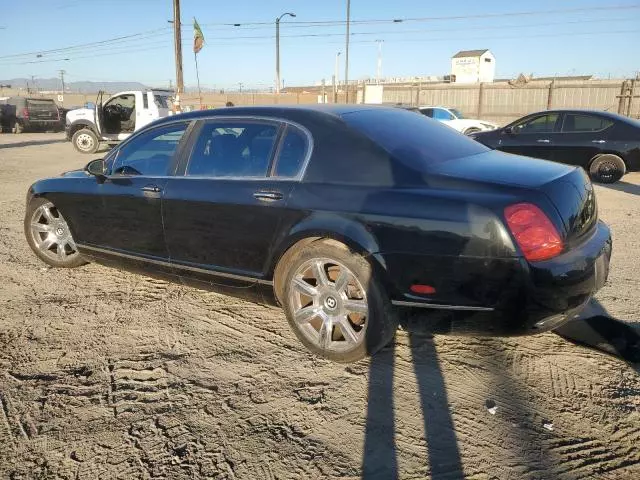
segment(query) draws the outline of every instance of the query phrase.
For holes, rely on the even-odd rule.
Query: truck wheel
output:
[[[99,142],[98,138],[95,133],[91,129],[83,128],[74,133],[72,138],[72,142],[76,150],[82,153],[91,154],[95,153],[99,147]]]
[[[20,121],[16,121],[13,126],[11,131],[15,134],[19,134],[23,133],[24,129],[23,125],[18,122]]]

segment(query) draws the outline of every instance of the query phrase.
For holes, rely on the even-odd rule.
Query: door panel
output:
[[[273,169],[272,159],[283,134],[283,126],[276,122],[266,122],[247,119],[225,118],[202,122],[198,127],[190,157],[184,166],[184,176],[169,179],[163,199],[163,215],[166,240],[171,260],[184,277],[237,287],[248,286],[264,275],[270,249],[294,181],[267,177]],[[285,154],[287,168],[281,169],[283,175],[290,175],[289,160]]]
[[[179,265],[207,270],[217,270],[232,275],[257,277],[262,276],[274,236],[276,232],[292,186],[291,182],[268,180],[257,181],[175,177],[168,181],[163,199],[165,233],[171,261]],[[241,286],[243,280],[227,275],[218,279],[220,283]],[[187,276],[207,278],[206,272],[181,268]]]
[[[510,126],[510,132],[503,132],[498,142],[498,149],[507,152],[537,158],[548,159],[552,159],[553,153],[554,140],[553,135],[556,130],[560,116],[558,113],[550,113],[526,118],[521,121]]]
[[[594,156],[608,148],[610,131],[613,123],[610,119],[594,115],[579,113],[564,113],[561,132],[554,134],[554,147],[553,160],[563,163],[586,167]]]

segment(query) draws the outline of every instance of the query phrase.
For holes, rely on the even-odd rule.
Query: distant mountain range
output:
[[[103,90],[107,92],[114,92],[132,90],[142,90],[149,87],[139,82],[102,82],[78,81],[76,82],[65,82],[65,89],[67,93],[94,93]],[[23,78],[13,78],[15,79],[0,80],[0,85],[11,85],[12,89],[21,88],[25,89],[29,88],[42,91],[58,91],[62,88],[60,78],[36,78],[34,83],[31,79]]]

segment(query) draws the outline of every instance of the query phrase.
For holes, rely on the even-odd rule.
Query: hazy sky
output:
[[[488,48],[496,55],[497,77],[512,77],[521,72],[538,75],[592,74],[617,77],[634,75],[640,68],[640,3],[627,0],[538,0],[534,2],[459,0],[449,2],[426,0],[402,0],[378,1],[352,0],[352,42],[350,50],[350,79],[376,75],[377,40],[383,40],[383,76],[441,75],[449,73],[451,56],[458,50]],[[172,29],[167,20],[172,19],[172,0],[38,0],[18,1],[0,0],[0,79],[19,77],[55,77],[59,69],[66,69],[68,80],[123,80],[162,86],[175,79]],[[207,41],[198,58],[202,85],[237,89],[240,81],[245,88],[273,86],[275,72],[275,18],[283,12],[295,12],[298,18],[286,18],[281,25],[281,67],[285,84],[311,84],[325,77],[330,83],[336,53],[344,50],[344,23],[345,16],[347,0],[182,0],[184,75],[186,85],[196,85],[192,46],[192,18],[197,17]],[[340,62],[340,77],[344,76],[344,53]],[[105,41],[92,47],[77,45]],[[46,50],[74,47],[54,53]],[[529,12],[526,16],[503,14]],[[329,21],[325,24],[301,23]]]

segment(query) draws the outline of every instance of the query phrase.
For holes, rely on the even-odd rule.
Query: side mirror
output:
[[[106,165],[103,159],[97,159],[90,162],[85,166],[84,171],[91,175],[95,176],[99,178],[104,178],[106,171]]]
[[[510,127],[506,127],[503,129],[503,133],[510,135],[513,135],[515,132],[514,128],[509,126]]]

